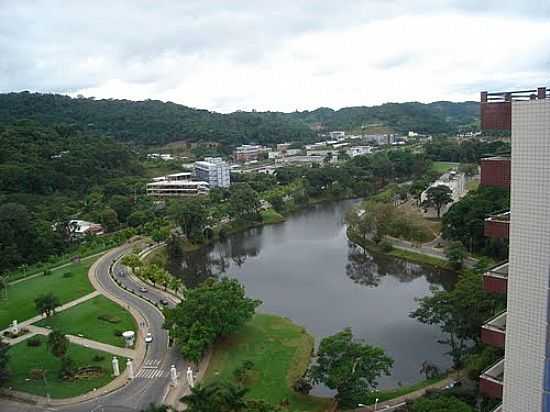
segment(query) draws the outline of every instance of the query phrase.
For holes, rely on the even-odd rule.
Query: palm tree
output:
[[[203,412],[220,411],[243,412],[247,410],[247,403],[245,399],[245,395],[248,391],[247,389],[230,383],[214,383],[206,385],[198,385],[192,389],[190,394],[181,398],[181,401],[187,405],[187,412]]]

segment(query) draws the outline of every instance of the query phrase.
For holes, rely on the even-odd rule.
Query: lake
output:
[[[386,388],[415,383],[424,377],[419,373],[423,361],[428,361],[443,369],[450,367],[450,359],[445,353],[449,348],[436,342],[443,337],[439,328],[422,324],[408,316],[417,306],[415,299],[430,294],[430,287],[435,285],[451,288],[455,280],[454,274],[430,267],[416,264],[392,257],[371,255],[347,241],[344,214],[356,201],[348,200],[339,202],[321,204],[292,215],[285,223],[257,228],[232,236],[225,241],[189,254],[180,261],[170,263],[171,272],[182,277],[189,287],[195,286],[208,277],[222,274],[236,278],[245,286],[247,295],[263,301],[260,311],[282,315],[303,326],[314,335],[318,345],[321,338],[334,334],[346,327],[351,327],[354,335],[373,345],[381,346],[395,361],[391,376],[380,379],[380,388]],[[333,395],[329,388],[317,387],[312,393],[323,395]]]

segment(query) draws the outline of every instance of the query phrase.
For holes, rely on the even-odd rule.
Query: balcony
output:
[[[505,263],[501,263],[487,270],[483,275],[483,286],[485,291],[492,293],[507,293],[507,283],[509,267],[509,263],[507,262]]]
[[[503,312],[490,320],[483,325],[481,331],[481,341],[484,343],[495,347],[504,348],[505,344],[506,322],[506,312]]]
[[[500,404],[491,411],[492,412],[502,412],[503,410],[502,403]]]
[[[511,161],[510,157],[502,156],[483,158],[480,161],[481,166],[480,185],[486,187],[500,187],[509,190],[511,181]]]
[[[540,99],[545,99],[550,97],[549,90],[545,87],[541,87],[537,89],[517,91],[507,92],[499,92],[489,93],[485,91],[481,93],[481,102],[480,106],[481,122],[481,130],[511,130],[511,121],[512,101],[516,101]]]
[[[484,230],[484,236],[502,239],[505,239],[509,238],[509,232],[511,213],[510,211],[507,212],[491,216],[485,219]]]
[[[480,377],[480,391],[485,397],[493,399],[502,399],[503,388],[504,370],[504,359],[501,359],[494,364],[483,372]]]

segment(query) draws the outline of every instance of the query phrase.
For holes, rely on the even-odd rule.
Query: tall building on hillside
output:
[[[233,152],[233,160],[236,162],[244,162],[256,160],[260,158],[261,154],[266,152],[266,147],[259,145],[250,145],[242,145],[236,148]]]
[[[207,182],[210,188],[217,187],[230,187],[230,166],[221,158],[206,157],[203,161],[195,161],[195,174],[198,180]]]
[[[502,404],[495,410],[505,412],[550,412],[550,181],[550,95],[545,87],[534,90],[500,93],[481,92],[481,123],[483,129],[511,130],[512,149],[511,161],[502,158],[482,161],[482,184],[505,187],[511,185],[511,211],[487,218],[485,224],[485,233],[489,236],[509,238],[509,262],[490,269],[484,276],[484,286],[489,292],[507,292],[507,311],[486,322],[482,330],[482,342],[505,348],[505,357],[483,372],[480,378],[480,391],[490,398],[502,398]]]

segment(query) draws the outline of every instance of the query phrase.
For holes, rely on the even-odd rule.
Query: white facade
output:
[[[345,131],[330,131],[329,134],[331,139],[336,140],[340,138],[344,138],[345,136]]]
[[[457,173],[452,171],[442,175],[439,179],[434,182],[425,190],[421,194],[420,200],[422,202],[426,201],[428,197],[427,194],[429,189],[433,187],[442,186],[446,186],[451,190],[452,194],[453,202],[442,207],[441,212],[442,213],[446,212],[454,202],[458,201],[462,197],[465,192],[465,175],[462,173]]]
[[[371,146],[352,146],[346,150],[347,154],[352,158],[360,155],[364,155],[371,154],[373,149]]]
[[[204,161],[199,161],[195,162],[195,174],[198,179],[207,182],[210,188],[217,187],[230,187],[230,169],[227,163],[221,158],[215,158],[209,157],[204,159]]]
[[[512,102],[512,165],[510,243],[504,376],[503,412],[550,412],[550,398],[549,327],[550,249],[550,99],[537,100]]]
[[[195,181],[191,180],[191,173],[185,172],[154,178],[152,182],[146,185],[146,193],[148,196],[163,197],[173,197],[195,195],[208,193],[209,187],[208,182],[202,181]]]

